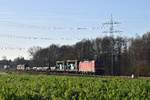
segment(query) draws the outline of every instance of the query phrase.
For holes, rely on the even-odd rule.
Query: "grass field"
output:
[[[114,77],[109,78],[91,77],[79,77],[59,76],[33,75],[20,75],[10,74],[12,75],[6,74],[1,74],[0,77],[0,99],[5,100],[123,100],[150,100],[150,80],[147,78],[133,79]]]

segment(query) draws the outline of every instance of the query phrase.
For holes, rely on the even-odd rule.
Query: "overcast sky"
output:
[[[121,22],[122,24],[116,26],[116,30],[120,30],[124,32],[121,32],[122,36],[135,36],[136,33],[140,35],[150,30],[150,12],[149,14],[150,5],[149,7],[150,1],[148,0],[0,0],[0,57],[5,56],[9,59],[12,59],[18,56],[23,56],[28,59],[27,49],[33,46],[37,46],[46,47],[53,43],[61,45],[66,44],[73,44],[80,40],[84,38],[89,38],[89,39],[103,36],[108,34],[104,34],[101,32],[107,30],[107,27],[102,27],[102,23],[109,21],[110,15],[113,14],[115,20]]]

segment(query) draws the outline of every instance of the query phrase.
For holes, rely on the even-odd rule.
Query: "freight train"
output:
[[[90,61],[85,61],[71,60],[68,60],[64,61],[56,61],[56,65],[53,67],[31,67],[33,68],[23,65],[19,65],[17,66],[17,70],[22,70],[26,71],[24,70],[30,71],[28,70],[37,71],[44,71],[55,72],[72,73],[76,73],[80,74],[83,73],[81,74],[88,73],[97,74],[104,75],[105,73],[105,68],[101,62],[99,61],[92,60]]]

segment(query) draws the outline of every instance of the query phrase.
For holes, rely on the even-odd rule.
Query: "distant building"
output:
[[[7,69],[9,67],[10,69],[10,62],[6,60],[1,60],[0,63],[0,69],[2,70],[3,69]]]
[[[17,68],[16,67],[14,63],[15,62],[13,62],[10,60],[1,60],[0,63],[0,70],[13,69]]]

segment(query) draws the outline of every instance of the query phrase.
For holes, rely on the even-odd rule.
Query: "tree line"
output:
[[[73,45],[64,45],[60,46],[55,44],[51,44],[50,46],[46,48],[34,47],[29,49],[29,52],[32,57],[31,62],[31,66],[48,66],[50,67],[55,66],[56,61],[67,60],[77,60],[81,61],[88,60],[98,60],[102,62],[102,63],[105,67],[106,71],[106,75],[128,75],[132,73],[139,75],[150,76],[150,32],[146,33],[142,36],[138,36],[134,38],[130,38],[118,37],[115,38],[110,36],[102,37],[104,38],[99,37],[95,39],[91,40],[87,39],[82,39],[84,40],[80,41]],[[112,65],[113,63],[113,67],[112,69]]]

